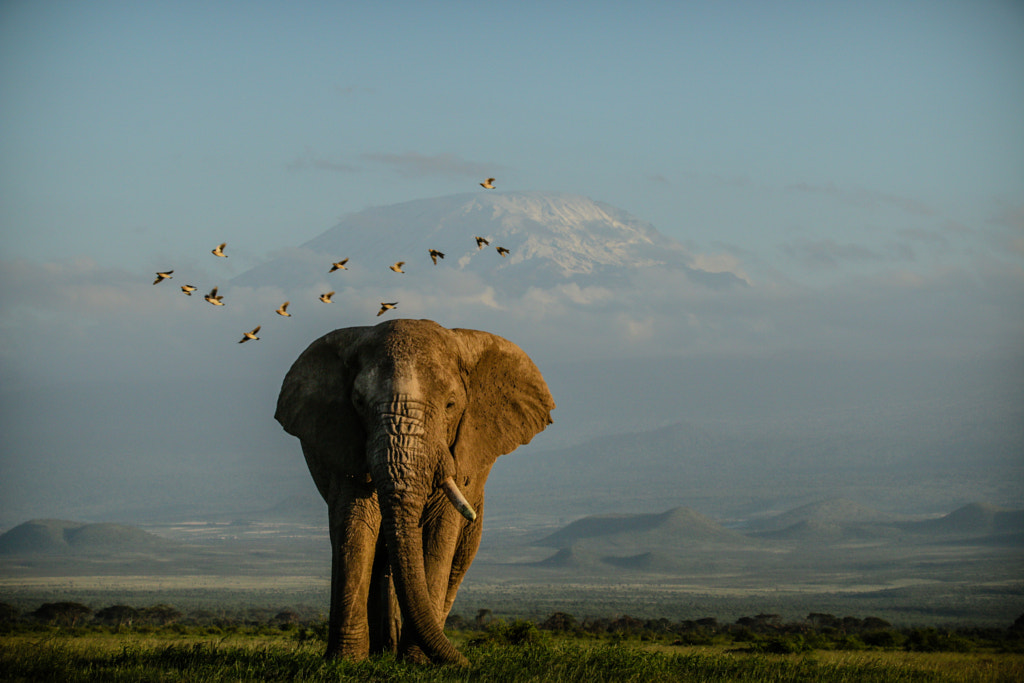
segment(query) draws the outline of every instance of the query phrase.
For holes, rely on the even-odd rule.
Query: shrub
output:
[[[925,652],[972,652],[975,645],[969,640],[950,631],[940,631],[933,628],[913,629],[907,636],[905,647],[908,651]]]

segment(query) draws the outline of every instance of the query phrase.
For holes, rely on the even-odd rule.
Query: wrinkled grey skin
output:
[[[299,438],[308,467],[328,506],[332,553],[331,602],[327,657],[365,658],[370,652],[397,651],[415,661],[467,664],[443,633],[443,624],[480,542],[485,481],[496,458],[524,444],[549,423],[554,403],[539,370],[519,347],[500,337],[481,331],[444,328],[432,321],[396,319],[375,326],[339,329],[316,340],[297,359],[284,379],[275,416],[287,432]],[[455,509],[439,487],[449,475],[479,515],[472,523]]]

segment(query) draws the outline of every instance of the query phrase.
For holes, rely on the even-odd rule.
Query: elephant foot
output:
[[[465,667],[469,667],[469,661],[460,653],[458,653],[458,660],[454,661],[434,661],[417,645],[412,645],[402,649],[400,657],[403,661],[410,662],[416,664],[432,664],[451,665]]]
[[[400,656],[401,660],[417,664],[427,664],[432,663],[430,659],[418,645],[412,645],[402,649]]]

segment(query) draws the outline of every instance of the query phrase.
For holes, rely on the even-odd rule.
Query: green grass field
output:
[[[14,627],[0,635],[0,680],[7,681],[431,681],[782,681],[916,682],[935,681],[963,682],[1024,681],[1024,655],[982,640],[969,642],[971,652],[915,652],[904,649],[867,648],[851,650],[813,649],[800,639],[797,654],[774,654],[773,639],[716,638],[706,645],[682,645],[671,636],[568,633],[551,633],[538,630],[532,623],[519,621],[508,624],[497,622],[485,630],[455,631],[450,635],[472,664],[468,669],[412,665],[385,655],[360,662],[323,660],[322,624],[314,627],[234,626],[230,628],[175,625],[118,630],[110,627]]]

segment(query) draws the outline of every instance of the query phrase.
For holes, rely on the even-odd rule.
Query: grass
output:
[[[0,681],[120,682],[137,681],[424,681],[588,681],[752,681],[947,682],[964,683],[1024,680],[1024,655],[992,653],[929,653],[890,651],[851,652],[815,651],[784,655],[734,651],[724,646],[682,647],[633,639],[585,638],[524,631],[521,638],[470,632],[456,634],[456,643],[472,663],[468,669],[411,665],[386,655],[362,662],[324,661],[322,640],[297,638],[295,632],[240,632],[220,634],[183,633],[167,628],[149,632],[102,632],[74,629],[12,633],[0,637]]]

